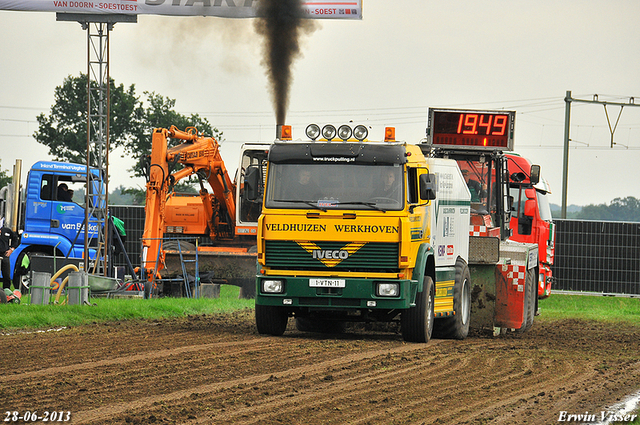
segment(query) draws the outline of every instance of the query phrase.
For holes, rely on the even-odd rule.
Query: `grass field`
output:
[[[213,314],[254,307],[254,300],[238,299],[239,288],[234,286],[221,285],[221,291],[220,298],[211,299],[207,298],[194,299],[182,298],[162,298],[148,299],[134,298],[120,299],[90,298],[90,305],[30,305],[28,297],[24,297],[22,304],[8,304],[0,305],[0,330],[25,329],[40,329],[79,325],[96,322],[119,321],[133,319],[156,319],[166,317],[175,317],[193,314]]]
[[[619,321],[633,323],[640,326],[640,298],[612,297],[577,295],[567,295],[553,294],[549,298],[539,301],[540,317],[544,319],[565,319],[569,318],[586,319],[605,321]]]
[[[0,305],[0,330],[20,329],[38,329],[67,326],[75,326],[87,323],[136,319],[155,319],[165,317],[176,317],[191,314],[213,314],[254,307],[254,300],[238,299],[239,288],[222,284],[220,298],[213,299],[161,298],[144,300],[139,298],[129,299],[117,299],[91,298],[91,305],[30,305],[28,297],[24,297],[23,303]],[[539,320],[557,320],[570,318],[632,323],[640,326],[640,298],[605,297],[556,294],[539,302],[540,312]]]

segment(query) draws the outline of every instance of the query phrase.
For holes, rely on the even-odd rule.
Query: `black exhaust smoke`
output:
[[[300,35],[311,33],[315,28],[314,22],[309,19],[304,19],[303,11],[301,5],[301,0],[261,0],[258,7],[258,13],[260,17],[256,22],[256,31],[264,37],[265,50],[263,62],[267,68],[267,74],[270,81],[276,117],[276,125],[285,124],[286,114],[288,106],[290,87],[292,80],[292,66],[294,59],[300,55]]]

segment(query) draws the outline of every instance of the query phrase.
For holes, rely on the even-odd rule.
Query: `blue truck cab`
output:
[[[87,179],[86,165],[52,161],[39,161],[31,167],[28,173],[18,215],[18,231],[21,235],[20,245],[11,256],[11,268],[14,287],[18,284],[20,276],[26,273],[24,257],[36,255],[55,255],[61,257],[82,258],[84,253],[85,233],[84,227]],[[97,169],[91,169],[89,182],[90,194],[89,200],[91,209],[97,202],[104,202],[105,187],[104,180]],[[89,215],[89,247],[96,244],[98,236],[98,219]],[[90,249],[89,254],[90,258],[95,257],[95,249]]]

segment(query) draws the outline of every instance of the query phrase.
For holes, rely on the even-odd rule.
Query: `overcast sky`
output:
[[[636,0],[535,0],[436,1],[422,0],[363,0],[363,21],[318,21],[317,29],[304,40],[301,57],[295,62],[287,123],[293,125],[293,139],[302,138],[307,123],[362,123],[371,127],[369,139],[382,138],[384,126],[396,126],[396,138],[416,143],[425,135],[428,107],[516,110],[515,150],[539,164],[552,189],[551,201],[559,205],[562,200],[562,164],[566,90],[572,91],[573,98],[606,100],[627,103],[634,96],[640,106],[640,3]],[[117,23],[110,35],[110,74],[117,84],[134,85],[139,95],[148,90],[176,100],[176,109],[183,114],[199,113],[224,133],[223,154],[228,169],[235,170],[241,142],[274,140],[275,117],[262,58],[261,38],[253,31],[253,21],[195,17],[168,17],[140,15],[136,24]],[[26,169],[39,159],[48,159],[48,150],[33,139],[38,113],[50,113],[55,88],[69,75],[77,76],[87,70],[87,35],[76,22],[56,22],[55,13],[0,11],[0,156],[2,169],[10,171],[16,158],[21,158]],[[572,103],[569,163],[568,203],[581,205],[607,203],[617,197],[640,197],[640,107],[624,107],[614,137],[616,148],[610,149],[611,137],[603,105]],[[126,170],[134,162],[116,151],[111,153],[111,190],[119,185],[144,187],[144,180],[130,178]],[[609,106],[607,110],[613,128],[621,107]]]

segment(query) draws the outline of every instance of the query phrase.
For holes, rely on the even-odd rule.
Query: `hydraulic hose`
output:
[[[59,270],[51,277],[50,281],[50,285],[64,272],[70,269],[76,272],[80,270],[73,264],[68,264]],[[68,281],[69,277],[67,276],[60,285],[57,292],[55,299],[54,304],[58,304],[62,291],[64,287]]]

